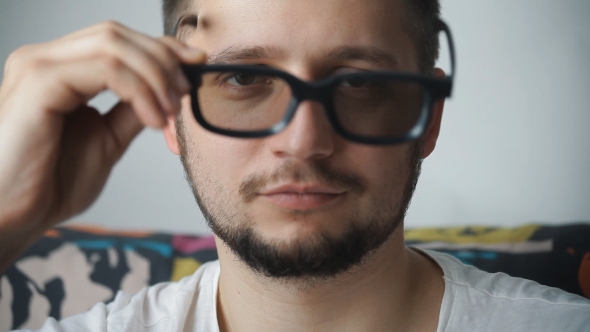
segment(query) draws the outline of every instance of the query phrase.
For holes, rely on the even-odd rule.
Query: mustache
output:
[[[343,189],[355,194],[360,194],[365,191],[366,186],[362,178],[354,174],[335,169],[324,163],[318,162],[311,162],[304,165],[293,162],[287,162],[274,171],[269,175],[265,174],[254,174],[245,179],[241,184],[239,190],[240,195],[246,203],[251,202],[258,194],[258,192],[272,184],[283,182],[310,183],[319,183],[326,185]]]

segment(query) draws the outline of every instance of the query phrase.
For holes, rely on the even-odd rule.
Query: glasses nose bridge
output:
[[[325,107],[328,103],[330,99],[330,87],[325,85],[321,85],[313,82],[300,82],[295,88],[294,94],[299,104],[300,102],[307,101],[315,101],[320,103]]]
[[[329,114],[328,109],[330,104],[331,94],[331,86],[314,82],[296,81],[291,83],[293,97],[289,106],[290,111],[288,113],[285,119],[286,121],[285,125],[288,125],[294,117],[301,104],[306,101],[316,102],[321,105],[320,109],[328,119],[327,119],[333,129],[334,127],[333,120]]]

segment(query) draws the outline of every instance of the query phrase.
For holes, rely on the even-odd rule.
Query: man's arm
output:
[[[92,204],[101,192],[112,168],[145,125],[159,129],[179,112],[181,97],[187,93],[190,87],[180,68],[181,63],[203,63],[205,55],[170,37],[156,39],[131,30],[115,22],[106,22],[82,30],[50,42],[22,47],[11,54],[5,66],[4,78],[0,90],[0,275],[31,244],[48,229],[65,220],[82,212]],[[121,98],[120,102],[104,116],[86,103],[101,91],[110,89]]]

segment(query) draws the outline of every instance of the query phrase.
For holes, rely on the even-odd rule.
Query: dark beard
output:
[[[348,228],[341,236],[335,237],[324,233],[320,233],[300,241],[285,244],[265,240],[254,230],[247,216],[221,216],[218,211],[224,207],[215,206],[214,201],[202,195],[202,189],[196,184],[187,159],[189,151],[186,149],[185,134],[181,123],[177,123],[178,138],[181,149],[181,159],[186,176],[198,204],[209,226],[217,237],[243,262],[255,272],[266,277],[285,279],[314,278],[332,278],[358,265],[380,247],[394,232],[402,222],[416,187],[421,169],[423,144],[421,139],[411,143],[408,159],[409,172],[405,172],[407,178],[404,184],[404,189],[399,201],[390,208],[384,207],[384,212],[378,214],[370,220],[365,220],[361,223],[356,222],[361,216],[353,216],[343,224]],[[363,185],[361,181],[352,176],[340,173],[321,164],[316,163],[307,171],[287,166],[268,178],[286,178],[279,174],[289,174],[288,179],[318,179],[325,183],[344,184],[354,192],[363,192]],[[251,200],[251,194],[257,187],[256,182],[265,182],[255,178],[247,180],[242,184],[240,193],[244,201]]]
[[[225,229],[213,220],[208,218],[208,223],[218,237],[250,268],[261,275],[267,277],[287,279],[300,278],[330,278],[350,269],[361,262],[369,253],[381,246],[400,222],[401,218],[384,227],[380,224],[372,223],[360,228],[356,223],[349,223],[347,232],[338,238],[324,234],[318,234],[310,238],[286,246],[262,240],[254,231],[252,227]]]

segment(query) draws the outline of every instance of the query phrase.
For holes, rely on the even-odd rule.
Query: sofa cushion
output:
[[[204,262],[217,259],[213,236],[192,236],[177,234],[142,232],[125,232],[83,227],[61,227],[50,231],[19,258],[0,279],[0,331],[18,328],[39,328],[48,315],[58,319],[88,310],[95,303],[101,301],[110,302],[119,290],[135,293],[144,287],[163,281],[174,281],[191,274]],[[425,228],[409,229],[405,231],[406,243],[411,246],[445,252],[489,272],[503,272],[513,276],[526,278],[590,298],[590,223],[581,223],[557,226],[527,225],[513,228],[483,227]]]

